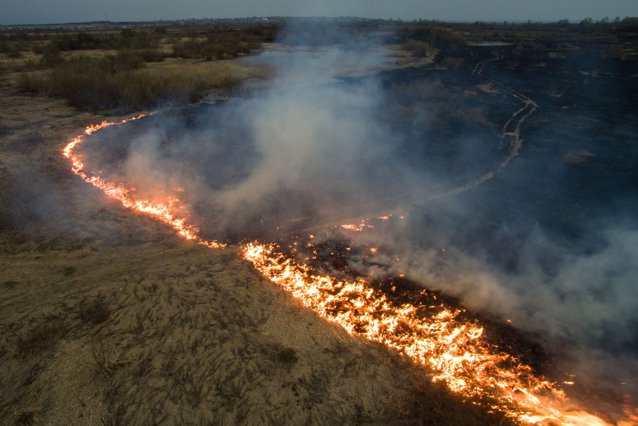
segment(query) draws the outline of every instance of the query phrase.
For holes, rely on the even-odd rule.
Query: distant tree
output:
[[[558,21],[557,24],[560,25],[564,26],[565,25],[569,25],[569,20],[567,19],[562,19]]]
[[[581,27],[582,26],[588,26],[593,24],[593,19],[590,17],[588,17],[584,19],[580,22]]]
[[[127,38],[132,38],[137,36],[138,34],[134,29],[126,28],[124,29],[122,29],[120,33],[122,37]]]

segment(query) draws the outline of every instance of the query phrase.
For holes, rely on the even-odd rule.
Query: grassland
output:
[[[2,34],[0,48],[6,59],[4,73],[9,74],[19,90],[24,93],[63,98],[72,106],[83,111],[111,111],[126,112],[168,104],[195,102],[212,93],[228,93],[240,82],[248,78],[266,78],[269,71],[263,67],[245,65],[233,59],[251,52],[272,39],[274,29],[270,27],[231,28],[214,26],[209,28],[194,28],[169,30],[163,27],[136,30],[128,28],[115,31],[56,32],[52,33],[24,30]]]
[[[0,425],[61,424],[70,425],[169,424],[449,424],[470,425],[498,424],[500,420],[430,384],[427,374],[386,349],[352,337],[334,325],[327,324],[241,262],[232,249],[213,251],[180,240],[169,230],[151,220],[130,213],[72,175],[59,153],[67,138],[86,123],[102,120],[103,116],[71,109],[63,100],[20,95],[4,85],[0,110],[3,126],[0,149],[0,292]]]
[[[232,249],[211,251],[180,240],[163,226],[126,210],[73,176],[59,152],[68,138],[88,123],[162,105],[193,102],[206,97],[227,95],[248,78],[267,78],[270,70],[241,63],[235,59],[273,40],[277,25],[237,26],[221,25],[140,26],[135,28],[47,29],[29,28],[0,32],[0,372],[0,424],[293,424],[508,424],[499,415],[489,414],[430,383],[427,374],[386,349],[352,337],[334,325],[322,321],[241,262]],[[392,42],[403,48],[403,57],[436,56],[437,66],[457,67],[473,59],[464,42],[496,39],[519,40],[521,31],[531,32],[520,45],[520,59],[560,36],[565,44],[577,42],[579,34],[554,28],[552,34],[514,26],[439,26],[425,30],[413,24],[404,26]],[[613,55],[635,55],[632,49],[620,47]],[[591,37],[607,37],[610,33],[593,31]]]
[[[160,105],[187,103],[206,97],[228,95],[245,78],[267,78],[269,70],[237,62],[233,57],[246,54],[246,46],[211,57],[202,50],[184,48],[209,46],[219,28],[146,29],[79,32],[28,30],[2,33],[0,71],[0,370],[0,425],[61,424],[320,424],[498,424],[501,418],[465,403],[429,381],[427,374],[384,348],[351,337],[338,327],[325,323],[241,262],[232,249],[212,251],[182,241],[162,225],[130,213],[75,177],[59,153],[68,138],[86,124]],[[270,41],[266,34],[253,29],[261,42]]]

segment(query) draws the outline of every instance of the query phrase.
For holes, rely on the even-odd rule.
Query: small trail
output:
[[[489,82],[499,89],[513,97],[523,104],[515,111],[503,126],[500,135],[503,144],[509,146],[508,154],[497,166],[479,177],[461,185],[440,193],[410,201],[410,206],[423,206],[435,201],[463,193],[492,179],[504,170],[514,158],[518,156],[523,146],[523,140],[521,136],[521,128],[530,116],[540,109],[538,103],[524,94],[502,83],[483,74],[486,65],[503,60],[504,56],[495,50],[490,53],[494,56],[477,63],[470,74],[475,77]],[[381,209],[382,213],[360,215],[341,220],[341,223],[335,223],[316,225],[303,229],[303,231],[312,231],[324,229],[347,222],[357,222],[375,217],[400,214],[402,209]],[[374,206],[398,201],[407,198],[407,194],[400,194],[375,202]],[[351,208],[352,210],[365,208],[365,205],[359,205]]]
[[[523,140],[521,137],[521,129],[526,120],[540,108],[536,102],[527,96],[491,78],[487,77],[482,73],[487,64],[503,60],[504,57],[495,51],[491,51],[494,57],[478,62],[472,71],[472,76],[489,81],[490,83],[522,102],[522,107],[513,113],[506,123],[502,126],[501,135],[504,143],[509,145],[509,150],[508,154],[495,168],[476,179],[448,191],[431,196],[414,203],[416,205],[423,205],[431,201],[455,195],[469,190],[493,178],[505,169],[509,164],[521,151],[523,144]]]

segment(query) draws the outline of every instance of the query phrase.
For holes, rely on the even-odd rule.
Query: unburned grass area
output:
[[[20,90],[25,92],[65,98],[71,106],[87,111],[96,111],[108,109],[135,110],[154,107],[164,103],[181,103],[194,102],[214,91],[226,92],[232,89],[240,82],[248,78],[263,78],[268,74],[265,68],[245,65],[230,61],[208,62],[167,61],[148,66],[141,57],[131,52],[119,52],[114,55],[95,57],[85,55],[74,57],[57,65],[50,71],[25,72],[20,75],[17,83]]]
[[[264,78],[268,73],[264,66],[243,64],[233,59],[246,55],[262,47],[262,43],[271,42],[277,30],[277,24],[248,23],[236,24],[176,25],[169,27],[159,25],[135,27],[108,25],[83,29],[71,28],[17,28],[0,31],[0,75],[21,93],[54,97],[66,100],[70,106],[83,111],[126,112],[172,104],[181,104],[195,102],[210,94],[227,94],[246,78]]]

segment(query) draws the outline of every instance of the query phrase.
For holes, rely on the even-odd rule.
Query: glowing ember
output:
[[[361,232],[368,228],[372,228],[372,225],[368,224],[365,220],[361,220],[360,223],[356,224],[344,224],[339,226],[341,229],[352,232]]]
[[[379,342],[406,355],[417,364],[427,367],[434,372],[433,381],[443,381],[452,391],[474,400],[487,401],[494,408],[521,422],[534,424],[605,425],[609,424],[600,418],[585,412],[563,410],[567,403],[565,395],[553,383],[535,376],[531,368],[488,344],[482,337],[483,329],[476,323],[463,321],[459,317],[463,311],[441,305],[434,307],[435,315],[428,316],[412,304],[393,304],[381,293],[370,288],[364,280],[344,281],[329,276],[313,274],[309,269],[278,253],[276,246],[251,243],[243,247],[244,258],[254,265],[264,276],[281,286],[307,306],[324,318],[339,324],[352,334],[363,336],[373,341]]]
[[[461,314],[465,311],[440,304],[433,306],[419,306],[391,301],[382,293],[373,289],[363,280],[342,280],[326,275],[315,274],[307,267],[284,256],[275,245],[266,245],[255,242],[240,247],[243,257],[268,279],[284,288],[304,305],[316,311],[321,317],[338,324],[350,333],[381,343],[409,357],[415,364],[424,366],[433,373],[432,379],[446,384],[450,390],[489,408],[502,411],[509,417],[522,423],[537,424],[588,425],[610,425],[606,421],[592,414],[572,408],[563,392],[552,382],[536,376],[530,367],[488,343],[483,337],[483,328],[476,322],[464,320]],[[201,239],[198,228],[188,222],[189,215],[185,205],[177,196],[168,196],[161,202],[143,199],[124,183],[113,183],[86,171],[83,158],[75,152],[86,136],[106,127],[123,124],[143,117],[143,115],[115,123],[104,122],[86,127],[84,134],[71,139],[63,150],[63,155],[71,161],[71,170],[85,181],[102,190],[108,197],[118,200],[127,208],[155,218],[171,226],[181,237],[211,248],[221,248],[224,244]],[[371,226],[364,220],[354,225],[341,225],[342,229],[357,232]],[[636,415],[627,411],[627,420],[619,421],[618,426],[628,426],[635,423]],[[376,218],[382,221],[390,220],[390,215]],[[176,188],[175,193],[184,193],[184,188]]]

